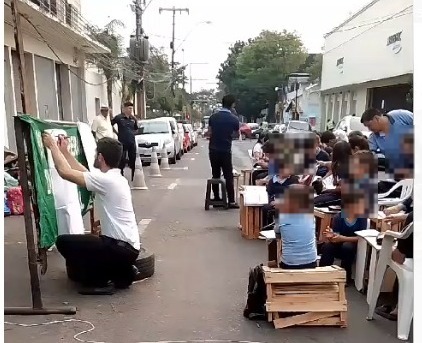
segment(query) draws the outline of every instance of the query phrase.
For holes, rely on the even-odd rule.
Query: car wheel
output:
[[[155,270],[155,255],[147,250],[145,248],[141,247],[138,258],[137,259],[134,264],[138,269],[139,272],[137,276],[135,281],[139,281],[150,277],[154,274]]]
[[[177,159],[176,155],[176,151],[174,149],[173,157],[171,158],[169,158],[169,164],[176,164],[176,159]]]
[[[176,154],[176,159],[179,160],[181,159],[182,154],[182,150],[183,149],[179,150],[178,154]]]

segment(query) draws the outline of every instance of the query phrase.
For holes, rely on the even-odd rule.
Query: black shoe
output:
[[[229,203],[228,208],[231,209],[238,209],[240,208],[238,204],[236,203]]]

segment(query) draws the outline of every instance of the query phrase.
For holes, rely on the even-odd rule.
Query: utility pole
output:
[[[172,8],[159,8],[159,12],[160,14],[164,11],[168,11],[172,12],[172,40],[170,44],[170,47],[172,51],[171,64],[172,77],[172,81],[171,85],[172,93],[174,96],[175,76],[175,51],[176,53],[175,44],[175,35],[176,17],[176,13],[177,11],[180,15],[181,14],[185,11],[188,15],[189,13],[189,9],[187,8],[177,8],[173,6]]]
[[[142,62],[140,62],[139,80],[138,80],[140,87],[139,91],[137,93],[137,113],[142,119],[146,119],[146,102],[145,91],[144,70],[144,66]],[[145,6],[145,0],[135,0],[134,7],[135,5],[136,25],[136,41],[139,47],[144,33],[142,25],[143,6]]]

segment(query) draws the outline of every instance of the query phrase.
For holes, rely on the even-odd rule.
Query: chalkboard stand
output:
[[[45,308],[43,305],[38,268],[36,246],[34,232],[33,219],[31,210],[32,206],[31,201],[31,191],[29,185],[28,167],[30,170],[30,175],[34,175],[31,164],[27,165],[26,160],[26,147],[30,147],[30,134],[28,126],[23,124],[18,116],[14,116],[14,123],[18,160],[18,165],[20,172],[19,180],[22,191],[24,206],[24,216],[26,240],[31,289],[32,303],[32,307],[4,307],[4,315],[40,315],[57,314],[72,315],[76,313],[76,307],[70,306],[63,306],[52,308]],[[35,192],[35,185],[33,182],[32,186]],[[32,156],[29,156],[29,161],[31,161]]]

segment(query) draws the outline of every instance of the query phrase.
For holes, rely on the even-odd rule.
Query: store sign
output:
[[[394,54],[398,54],[402,49],[401,38],[402,31],[388,37],[387,42],[387,46],[391,48]]]

